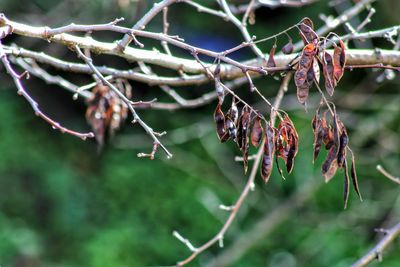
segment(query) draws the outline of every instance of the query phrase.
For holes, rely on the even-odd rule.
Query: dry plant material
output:
[[[276,154],[277,158],[282,158],[285,163],[287,172],[290,174],[292,172],[294,164],[294,159],[297,154],[298,150],[298,136],[297,132],[293,123],[286,113],[283,121],[281,121],[276,132]],[[278,170],[282,176],[282,173],[278,165]]]
[[[268,60],[267,61],[267,67],[271,68],[276,67],[276,65],[274,57],[276,49],[276,44],[274,44],[270,51]],[[271,71],[269,73],[270,75],[274,75],[275,72]]]
[[[350,170],[350,176],[349,175],[349,170],[347,160],[347,151],[351,151],[348,146],[349,140],[347,130],[337,114],[335,108],[333,108],[333,113],[331,122],[328,122],[326,116],[328,112],[326,111],[321,114],[320,107],[317,110],[312,122],[312,126],[314,135],[314,142],[313,163],[316,160],[323,144],[325,148],[328,152],[326,158],[321,167],[325,180],[325,182],[329,182],[335,175],[338,169],[344,169],[344,207],[346,208],[348,203],[350,182],[350,178],[351,177],[353,185],[355,191],[361,199],[357,178],[356,170],[354,164],[354,155],[351,153],[352,164]]]
[[[273,159],[275,152],[275,133],[273,127],[270,126],[270,123],[266,123],[265,132],[265,140],[263,150],[263,155],[261,165],[261,176],[264,182],[266,183],[268,182],[272,172],[273,164]]]
[[[303,19],[299,24],[300,35],[304,43],[304,45],[306,45],[310,43],[314,43],[315,40],[318,39],[318,35],[314,32],[314,28],[312,20],[309,18],[307,17]]]
[[[316,46],[312,42],[304,47],[302,52],[298,66],[294,76],[295,82],[297,89],[297,95],[298,99],[301,104],[305,104],[308,97],[309,92],[309,88],[310,88],[313,82],[315,75],[313,66],[314,64],[314,58],[318,51]]]
[[[243,158],[244,172],[246,175],[248,168],[248,164],[249,144],[249,135],[250,129],[249,129],[251,121],[251,116],[248,105],[242,108],[242,114],[237,132],[241,132],[241,144],[240,148],[243,154]]]
[[[288,37],[288,43],[283,46],[281,50],[282,52],[283,53],[287,55],[293,53],[294,49],[294,47],[293,43],[292,38],[291,39],[289,35]]]
[[[95,135],[97,141],[100,147],[102,147],[104,143],[105,138],[108,132],[109,137],[113,137],[115,131],[119,129],[122,124],[126,119],[128,114],[128,109],[125,103],[123,103],[116,93],[112,91],[109,87],[99,84],[93,88],[93,97],[88,100],[88,106],[86,112],[86,118],[88,122],[91,126]],[[130,95],[130,92],[124,92],[128,95]]]
[[[218,103],[216,108],[214,112],[214,121],[216,124],[216,129],[217,135],[221,143],[224,138],[226,132],[225,125],[225,116],[221,109],[221,105],[222,104]]]
[[[251,134],[251,142],[254,147],[258,147],[262,139],[263,134],[263,130],[261,118],[257,116],[256,116],[254,120],[252,129]]]

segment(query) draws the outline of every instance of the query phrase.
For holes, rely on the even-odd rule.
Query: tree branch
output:
[[[382,261],[382,255],[384,251],[400,234],[400,223],[397,224],[391,228],[385,231],[385,235],[379,243],[375,246],[366,254],[356,262],[351,266],[353,267],[361,267],[366,266],[370,263],[376,259],[379,261]]]

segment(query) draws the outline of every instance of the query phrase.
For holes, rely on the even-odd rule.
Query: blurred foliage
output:
[[[170,134],[165,138],[174,154],[173,160],[165,160],[161,152],[155,161],[137,158],[135,153],[150,150],[150,141],[137,126],[127,125],[115,139],[99,154],[95,143],[60,134],[35,116],[26,102],[17,95],[10,78],[1,71],[0,102],[0,266],[76,266],[101,267],[170,265],[190,254],[187,248],[171,236],[172,231],[177,230],[196,245],[202,244],[218,231],[227,214],[217,208],[220,203],[228,205],[235,201],[246,180],[242,172],[241,164],[232,160],[238,152],[234,144],[219,144],[213,129],[212,116],[214,104],[197,110],[171,112],[159,111],[140,111],[145,121],[157,129],[167,130]],[[400,187],[393,184],[375,170],[376,164],[382,164],[395,174],[400,174],[399,150],[400,146],[399,78],[379,85],[374,81],[381,72],[363,71],[347,72],[335,95],[334,101],[350,131],[350,143],[356,152],[359,176],[364,202],[359,202],[352,191],[348,210],[343,211],[342,198],[342,172],[328,185],[322,185],[320,171],[321,159],[312,166],[312,135],[310,123],[318,96],[313,92],[308,113],[296,102],[293,85],[283,103],[283,109],[288,110],[299,132],[301,143],[293,174],[282,182],[275,170],[268,185],[264,185],[258,178],[256,191],[251,193],[225,239],[226,248],[262,218],[273,211],[304,186],[312,186],[312,195],[290,215],[289,219],[275,226],[274,230],[233,265],[242,267],[253,266],[348,266],[376,242],[375,227],[388,227],[400,219]],[[37,25],[59,26],[73,21],[77,23],[101,23],[122,16],[126,17],[124,24],[130,25],[152,5],[151,1],[113,0],[19,1],[1,0],[2,11],[10,18]],[[240,34],[229,24],[204,14],[198,14],[191,8],[181,4],[170,10],[171,33],[182,35],[189,43],[221,51],[240,42]],[[87,129],[84,120],[84,103],[72,100],[70,94],[46,85],[38,79],[32,78],[26,82],[32,95],[39,101],[44,110],[66,125],[78,129]],[[282,30],[309,15],[318,26],[324,23],[317,18],[320,13],[335,14],[335,10],[327,9],[326,1],[320,1],[314,5],[298,9],[261,9],[257,11],[256,25],[250,27],[251,32],[258,36],[267,36]],[[367,29],[374,29],[400,22],[392,8],[394,1],[381,1],[376,6],[377,14]],[[384,255],[384,260],[379,266],[400,266],[400,241],[396,242]],[[156,89],[134,84],[134,96],[149,99],[156,95],[160,99],[168,99]],[[257,80],[257,85],[269,98],[275,95],[280,82],[269,79]],[[201,266],[223,251],[216,246],[199,257],[191,266]],[[13,41],[35,49],[49,49],[46,43],[16,37]],[[192,98],[210,87],[206,85],[194,88],[184,95]],[[253,103],[260,100],[249,94],[245,87],[238,91],[247,100]],[[252,56],[250,51],[244,51],[236,57],[245,58]],[[159,30],[159,20],[149,25],[150,29]],[[374,45],[382,47],[391,47],[379,39]],[[89,82],[88,78],[78,76],[76,83]],[[268,51],[272,43],[262,44],[262,50]],[[255,104],[263,111],[267,108],[261,103]],[[126,64],[118,61],[111,64]]]

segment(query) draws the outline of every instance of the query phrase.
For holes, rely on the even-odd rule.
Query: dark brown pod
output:
[[[254,120],[254,121],[251,133],[251,142],[253,146],[258,147],[262,139],[263,131],[261,119],[260,117],[256,116]]]
[[[261,175],[264,182],[268,182],[271,174],[272,172],[273,163],[273,159],[275,152],[275,138],[274,129],[267,122],[265,130],[265,139],[263,151],[263,156],[261,166]]]

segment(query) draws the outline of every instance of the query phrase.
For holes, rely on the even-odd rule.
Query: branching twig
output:
[[[374,247],[366,254],[356,262],[351,266],[353,267],[361,267],[366,266],[370,263],[376,259],[379,261],[382,261],[382,255],[384,251],[400,234],[400,223],[399,223],[392,227],[393,228],[388,229],[385,231],[385,235],[379,243]]]
[[[152,151],[149,155],[150,158],[153,159],[158,146],[162,148],[166,154],[169,159],[173,156],[168,150],[159,140],[156,135],[161,135],[163,134],[158,134],[151,128],[139,117],[134,108],[131,101],[119,90],[105,78],[93,64],[92,59],[85,56],[77,45],[75,49],[79,57],[83,59],[86,63],[92,70],[95,75],[106,85],[120,97],[120,98],[128,107],[133,116],[133,122],[137,122],[146,132],[154,141],[154,146]],[[148,154],[139,153],[138,156],[143,156]]]
[[[3,64],[8,73],[13,79],[18,91],[17,90],[18,94],[23,96],[29,103],[34,111],[35,115],[39,116],[51,125],[53,129],[56,129],[63,133],[66,133],[80,138],[85,141],[88,138],[93,138],[94,136],[93,132],[85,133],[81,133],[67,128],[63,126],[58,122],[55,121],[41,111],[38,104],[27,92],[21,81],[22,78],[26,75],[28,75],[28,71],[20,75],[15,72],[10,63],[6,55],[2,44],[0,39],[0,57]]]

